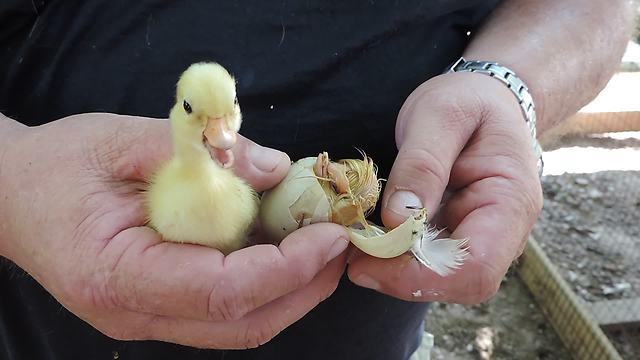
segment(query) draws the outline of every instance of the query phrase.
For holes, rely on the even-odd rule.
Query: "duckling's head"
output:
[[[216,63],[198,63],[190,66],[181,76],[177,86],[176,103],[171,113],[174,131],[181,133],[182,137],[187,137],[199,142],[210,152],[214,160],[224,167],[230,166],[232,161],[231,149],[235,143],[241,123],[241,114],[236,95],[235,80],[222,66]]]

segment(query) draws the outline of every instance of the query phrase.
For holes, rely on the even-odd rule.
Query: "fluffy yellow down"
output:
[[[170,118],[172,129],[174,154],[172,158],[158,170],[151,180],[146,193],[146,205],[149,218],[149,225],[160,233],[166,241],[206,245],[228,253],[246,245],[246,237],[257,214],[259,200],[252,188],[230,170],[222,167],[213,159],[203,140],[203,134],[208,120],[225,121],[227,127],[235,132],[240,126],[241,116],[236,100],[234,80],[221,65],[210,63],[199,63],[191,66],[182,76],[178,84],[176,103],[171,111]]]

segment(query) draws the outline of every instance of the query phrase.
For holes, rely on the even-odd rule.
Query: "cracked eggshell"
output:
[[[313,168],[316,162],[317,157],[308,157],[293,163],[286,177],[277,186],[263,194],[260,207],[259,218],[263,230],[273,242],[278,243],[289,234],[299,228],[313,223],[330,222],[330,204],[325,192],[316,177]]]
[[[416,215],[408,217],[401,225],[387,232],[378,226],[370,224],[368,229],[349,229],[351,242],[362,251],[375,257],[382,258],[392,258],[403,254],[410,250],[416,242],[424,234],[424,223],[426,220],[426,210],[422,209]]]

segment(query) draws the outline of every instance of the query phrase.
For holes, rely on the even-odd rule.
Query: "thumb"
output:
[[[164,163],[171,157],[172,149],[171,131],[169,122],[163,119],[156,119],[140,117],[105,114],[91,114],[91,116],[104,120],[108,118],[118,119],[122,122],[120,134],[116,137],[119,143],[112,145],[116,149],[125,149],[122,157],[115,166],[114,173],[119,178],[145,181]],[[244,137],[239,135],[237,141],[232,150],[235,158],[233,172],[244,179],[258,192],[273,187],[283,179],[289,169],[290,163],[289,157],[283,152],[273,149],[263,147]]]
[[[404,221],[416,208],[425,207],[430,218],[437,209],[447,186],[452,167],[467,141],[475,129],[477,121],[473,121],[473,112],[466,112],[457,104],[453,105],[445,90],[428,84],[439,80],[435,78],[416,89],[409,97],[400,111],[396,125],[396,141],[399,151],[391,171],[382,200],[382,220],[387,227],[395,227]],[[432,91],[433,87],[440,91]]]
[[[246,180],[256,191],[262,191],[273,187],[281,181],[286,176],[291,162],[287,154],[281,151],[261,146],[254,142],[242,136],[238,136],[238,140],[232,149],[235,158],[233,171],[239,176]]]

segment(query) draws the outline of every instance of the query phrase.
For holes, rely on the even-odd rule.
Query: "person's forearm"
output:
[[[16,122],[0,114],[0,256],[7,256],[8,244],[8,215],[9,213],[8,206],[11,196],[10,191],[7,186],[10,166],[8,166],[9,160],[8,150],[13,142],[12,140],[16,134],[23,126]]]
[[[577,111],[594,97],[601,90],[617,68],[630,34],[632,21],[631,0],[505,0],[501,6],[492,14],[464,52],[466,60],[478,60],[495,61],[512,69],[528,86],[536,104],[537,125],[540,134]]]

